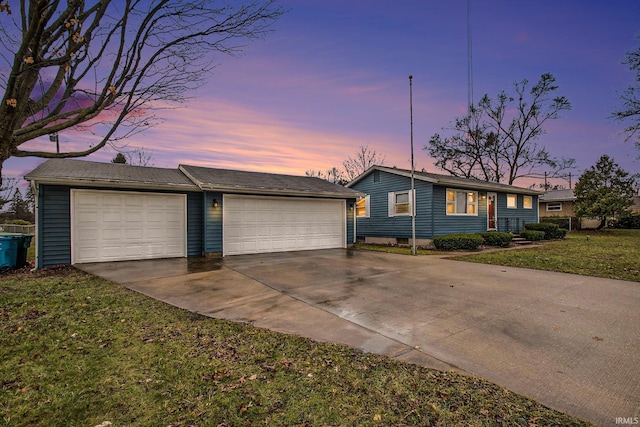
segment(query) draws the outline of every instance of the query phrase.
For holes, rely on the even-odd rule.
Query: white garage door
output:
[[[223,255],[230,255],[286,251],[345,247],[346,227],[345,222],[345,200],[236,196],[225,196],[223,200]]]
[[[72,240],[72,263],[80,263],[159,258],[186,257],[186,195],[87,190],[72,190],[71,196]]]

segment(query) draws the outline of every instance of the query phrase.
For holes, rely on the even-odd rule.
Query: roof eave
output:
[[[205,191],[218,192],[228,194],[268,195],[314,197],[315,198],[327,198],[348,199],[362,197],[364,193],[356,192],[352,194],[331,192],[313,191],[305,191],[285,189],[272,189],[266,188],[262,189],[258,188],[243,187],[233,186],[235,187],[209,185],[201,183],[200,188]]]
[[[202,191],[197,186],[190,184],[157,183],[136,181],[108,180],[86,179],[78,178],[74,179],[62,178],[42,178],[25,175],[25,180],[33,182],[37,184],[52,185],[59,185],[75,187],[92,187],[115,188],[140,189],[149,190],[176,190],[183,191],[198,192]]]
[[[505,187],[493,185],[492,183],[476,182],[463,183],[458,181],[448,180],[446,178],[441,180],[436,184],[450,186],[458,188],[489,191],[494,192],[501,192],[506,193],[510,192],[528,195],[541,195],[543,192],[513,186]]]
[[[411,178],[411,171],[407,172],[403,170],[374,165],[345,185],[348,189],[363,179],[375,170],[377,170],[394,174]],[[415,173],[414,174],[414,179],[416,179],[432,183],[436,183],[438,180]]]

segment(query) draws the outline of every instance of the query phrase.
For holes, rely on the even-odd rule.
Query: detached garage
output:
[[[31,182],[36,196],[36,263],[39,268],[53,265],[211,255],[220,256],[257,253],[346,247],[355,241],[354,204],[359,192],[316,178],[208,168],[182,165],[177,169],[155,168],[79,160],[53,159],[45,162],[24,177]]]

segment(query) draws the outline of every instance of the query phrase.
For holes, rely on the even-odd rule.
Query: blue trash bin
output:
[[[0,268],[16,268],[18,250],[19,242],[20,238],[15,235],[9,235],[8,233],[0,234]]]

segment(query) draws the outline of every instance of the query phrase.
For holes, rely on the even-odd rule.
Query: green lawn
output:
[[[640,282],[640,230],[604,230],[602,231],[578,232],[569,233],[566,239],[558,241],[545,242],[542,246],[533,248],[475,254],[456,257],[455,259],[466,261],[571,273],[600,277],[627,280]]]
[[[554,411],[477,377],[435,371],[377,355],[362,353],[344,346],[322,343],[256,328],[249,325],[207,318],[169,306],[72,268],[28,272],[24,270],[0,275],[0,426],[97,426],[108,420],[114,426],[244,426],[248,425],[301,426],[328,425],[431,425],[452,426],[519,425],[524,426],[587,425],[577,419]]]

